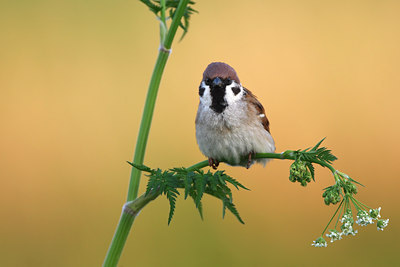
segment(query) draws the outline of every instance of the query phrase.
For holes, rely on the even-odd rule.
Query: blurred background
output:
[[[222,1],[197,1],[188,34],[181,43],[179,30],[160,88],[145,160],[146,165],[163,168],[191,165],[205,159],[196,145],[194,122],[198,101],[198,86],[205,68],[211,61],[225,61],[235,68],[243,84],[256,94],[265,107],[278,151],[310,147],[326,136],[325,143],[339,159],[334,165],[367,186],[359,189],[358,198],[371,207],[382,207],[383,218],[390,218],[390,225],[382,232],[378,232],[375,225],[357,229],[359,234],[331,244],[326,249],[316,249],[310,245],[320,234],[336,208],[323,204],[322,189],[334,182],[327,169],[316,168],[316,181],[305,188],[288,181],[290,162],[274,160],[265,167],[255,166],[250,169],[220,166],[252,190],[233,193],[237,207],[246,223],[242,226],[230,213],[222,220],[220,202],[210,197],[204,199],[205,219],[201,220],[191,200],[179,200],[172,224],[167,227],[168,203],[165,198],[159,198],[144,209],[135,222],[120,262],[120,266],[265,266],[356,266],[398,266],[400,213],[398,192],[400,184],[398,156],[400,145],[399,65],[400,59],[400,1]],[[98,266],[102,263],[115,229],[126,197],[130,168],[126,162],[132,158],[148,84],[158,51],[158,22],[146,6],[135,0],[37,1],[4,1],[0,5],[0,212],[0,266]],[[142,178],[140,193],[144,191],[146,178]]]

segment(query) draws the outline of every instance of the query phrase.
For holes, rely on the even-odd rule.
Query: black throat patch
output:
[[[212,103],[210,107],[213,110],[218,113],[222,113],[225,109],[227,107],[227,103],[224,99],[225,95],[225,86],[221,87],[211,87],[211,91]]]

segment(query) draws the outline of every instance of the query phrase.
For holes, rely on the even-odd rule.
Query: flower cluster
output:
[[[338,241],[336,240],[341,240],[342,238],[342,232],[338,232],[338,231],[334,229],[330,229],[329,231],[330,233],[325,235],[329,238],[331,238],[331,242]]]
[[[325,188],[325,191],[322,196],[326,205],[333,204],[335,204],[341,201],[341,195],[340,197],[341,189],[341,188],[339,184],[335,184],[335,185]]]
[[[312,245],[316,247],[326,247],[319,244],[326,244],[326,241],[322,237],[329,225],[339,212],[334,229],[330,229],[328,234],[325,235],[333,241],[340,240],[345,236],[354,236],[359,232],[353,228],[354,222],[361,226],[366,226],[370,224],[374,224],[374,221],[377,221],[377,227],[378,231],[383,229],[388,226],[389,219],[382,219],[380,214],[381,208],[375,209],[371,209],[366,205],[361,202],[354,197],[358,191],[356,184],[361,185],[360,183],[354,180],[346,174],[336,170],[332,172],[336,182],[335,184],[324,189],[325,190],[322,196],[326,205],[341,203],[324,230],[321,237],[314,241]],[[357,212],[356,220],[354,220],[351,208],[352,204]],[[336,230],[339,221],[341,222],[340,231]],[[341,218],[339,214],[343,214]]]
[[[345,179],[341,181],[341,187],[342,187],[345,194],[351,194],[349,195],[357,194],[358,191],[356,186],[350,179],[347,175],[342,178],[346,178]]]
[[[341,220],[342,224],[341,228],[342,232],[341,234],[346,236],[351,235],[355,236],[354,235],[359,231],[353,229],[354,220],[353,217],[351,210],[352,209],[347,209],[344,214]]]
[[[374,224],[373,219],[370,215],[366,210],[359,210],[357,215],[357,219],[356,223],[360,225],[361,226],[367,226],[369,224]]]
[[[314,241],[313,240],[313,244],[311,244],[312,246],[319,247],[327,247],[327,244],[324,238],[322,236],[318,238]]]
[[[384,231],[383,230],[386,226],[387,228],[388,222],[389,224],[389,219],[385,219],[387,220],[378,220],[377,225],[378,232],[380,230]]]
[[[311,182],[312,176],[312,175],[307,166],[306,162],[299,160],[295,160],[292,164],[290,168],[290,172],[289,181],[294,182],[298,181],[302,186],[307,186],[307,183]]]
[[[335,229],[330,229],[328,234],[325,235],[329,238],[331,238],[331,242],[335,241],[340,240],[345,236],[349,236],[350,235],[354,236],[359,232],[353,229],[354,221],[351,209],[349,206],[348,201],[347,203],[342,218],[338,219],[342,224],[340,228],[341,232]],[[376,219],[377,223],[377,227],[378,231],[383,229],[388,226],[389,219],[378,219],[381,217],[380,212],[381,208],[380,207],[377,209],[372,209],[368,212],[364,209],[359,209],[357,215],[357,219],[355,223],[361,226],[365,226],[369,224],[373,224]],[[319,247],[326,247],[327,245],[325,240],[322,236],[313,241],[312,246]],[[361,207],[357,205],[356,208]],[[345,200],[342,201],[345,202]]]
[[[384,228],[388,226],[389,220],[390,219],[378,219],[381,218],[380,212],[381,208],[380,206],[378,209],[370,209],[369,214],[370,218],[374,220],[377,220],[377,228],[378,232],[379,230],[383,231]]]

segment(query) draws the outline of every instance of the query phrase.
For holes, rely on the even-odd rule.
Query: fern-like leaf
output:
[[[313,163],[307,162],[306,161],[306,165],[309,170],[311,174],[311,176],[313,180],[314,182],[315,180],[315,170],[312,164]]]
[[[196,203],[197,195],[195,191],[191,191],[189,194],[193,200],[197,209],[202,220],[203,220],[203,208],[201,200],[198,204]]]
[[[228,209],[242,224],[243,222],[234,204],[233,203],[232,192],[228,185],[232,185],[237,189],[243,189],[250,190],[235,179],[224,173],[224,171],[217,171],[214,173],[210,171],[205,172],[202,170],[189,171],[184,168],[174,168],[169,170],[163,171],[159,169],[152,169],[146,166],[142,165],[131,164],[132,166],[148,173],[147,175],[149,178],[146,191],[146,195],[155,190],[161,194],[165,195],[169,202],[170,206],[170,210],[168,218],[168,224],[170,224],[174,214],[176,206],[176,200],[179,194],[178,188],[183,188],[185,200],[189,196],[192,198],[199,213],[201,218],[203,219],[203,210],[202,199],[205,193],[216,197],[222,201],[223,207],[223,217],[225,214],[225,210]]]
[[[176,203],[176,199],[178,194],[179,196],[179,192],[171,189],[166,192],[166,196],[169,201],[170,207],[169,215],[168,220],[168,225],[169,225],[171,221],[174,214]]]
[[[197,13],[199,12],[192,8],[192,6],[196,3],[193,1],[189,1],[180,22],[179,23],[179,27],[183,29],[183,33],[180,39],[181,40],[183,39],[187,32],[189,27],[189,22],[190,18],[193,13]],[[141,2],[147,6],[150,10],[152,12],[159,18],[160,18],[161,14],[161,5],[160,0],[140,0]],[[169,14],[170,18],[173,18],[175,14],[177,8],[179,4],[180,0],[166,0],[165,3],[165,8],[166,10]]]
[[[225,199],[223,202],[225,208],[226,207],[230,212],[231,210],[231,212],[239,221],[240,222],[243,224],[244,224],[244,222],[240,216],[238,211],[237,210],[235,206],[229,199]]]

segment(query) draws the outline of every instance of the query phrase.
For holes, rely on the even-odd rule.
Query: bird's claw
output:
[[[219,161],[212,158],[208,158],[209,166],[213,168],[215,171],[219,165]]]
[[[248,156],[248,161],[247,162],[246,169],[249,169],[252,163],[252,155],[256,153],[252,152],[250,152]]]

